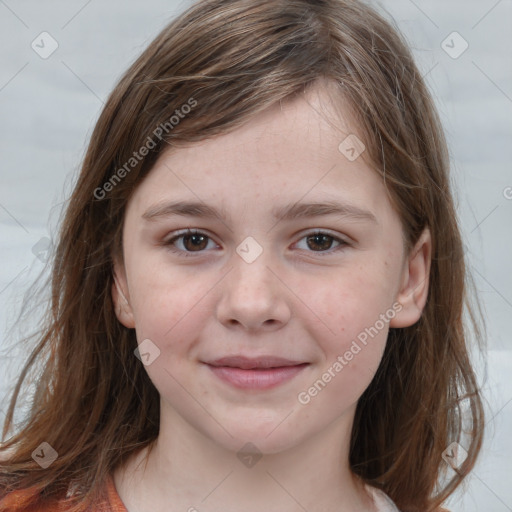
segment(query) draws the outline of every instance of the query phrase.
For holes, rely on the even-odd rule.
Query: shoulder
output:
[[[70,504],[69,498],[79,496],[84,494],[84,490],[78,486],[71,484],[65,498],[58,500],[50,501],[42,500],[40,494],[33,489],[35,488],[30,488],[13,491],[0,499],[0,512],[65,512],[69,510]],[[128,512],[117,493],[111,474],[109,475],[101,489],[101,498],[94,505],[94,510],[105,512]]]
[[[14,491],[8,494],[0,500],[0,511],[13,512],[53,512],[61,510],[55,503],[44,503],[39,500],[29,488],[28,490],[20,490]]]
[[[46,512],[51,510],[50,506],[41,507],[41,504],[36,502],[38,502],[38,495],[34,488],[27,488],[12,491],[5,495],[0,497],[0,511],[17,512]],[[11,447],[8,449],[3,448],[0,442],[0,464],[5,464],[9,462],[11,458],[16,452],[16,447]]]
[[[366,484],[366,488],[369,493],[376,508],[377,512],[399,512],[399,510],[389,496],[383,491],[375,487]]]
[[[396,505],[387,494],[383,491],[377,488],[367,485],[366,487],[369,492],[376,507],[379,512],[401,512]],[[450,512],[449,510],[441,507],[435,510],[435,512]]]

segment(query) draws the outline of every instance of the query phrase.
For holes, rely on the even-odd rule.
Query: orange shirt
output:
[[[0,505],[8,505],[7,512],[66,512],[66,505],[62,503],[57,506],[36,504],[28,507],[23,507],[23,502],[26,501],[27,491],[18,491],[8,495],[7,497],[0,501]],[[129,512],[121,500],[116,490],[112,476],[110,474],[106,481],[103,493],[104,498],[89,512]],[[389,499],[382,492],[372,488],[373,498],[379,510],[386,511],[397,510]],[[445,509],[440,508],[438,512],[450,512]]]
[[[66,512],[66,504],[61,502],[56,508],[56,504],[42,505],[37,503],[30,506],[24,506],[27,499],[27,495],[31,495],[29,491],[15,491],[4,498],[0,500],[0,504],[4,507],[7,505],[8,512],[33,512]],[[104,498],[97,504],[91,512],[128,512],[120,498],[116,490],[112,476],[110,474],[106,481],[103,494]]]

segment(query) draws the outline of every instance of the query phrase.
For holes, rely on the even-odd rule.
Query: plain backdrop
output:
[[[27,354],[17,349],[16,338],[11,329],[28,287],[44,267],[60,211],[71,190],[95,122],[106,98],[123,72],[172,17],[186,8],[190,2],[151,0],[129,2],[89,0],[0,0],[0,258],[0,422],[7,408],[7,398]],[[408,40],[437,103],[450,145],[455,193],[468,259],[485,311],[488,330],[487,368],[480,364],[478,370],[486,400],[488,428],[483,454],[467,484],[448,504],[452,511],[512,512],[512,442],[509,434],[512,430],[512,346],[510,328],[512,313],[512,52],[512,0],[494,0],[391,0],[378,3],[392,16]]]

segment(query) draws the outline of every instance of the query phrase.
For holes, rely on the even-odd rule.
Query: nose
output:
[[[278,330],[288,323],[291,316],[291,308],[289,302],[291,294],[279,276],[279,271],[274,264],[272,269],[264,251],[255,261],[248,263],[237,254],[233,255],[233,268],[221,282],[220,298],[216,308],[217,320],[226,327],[231,329],[236,328],[250,332]]]

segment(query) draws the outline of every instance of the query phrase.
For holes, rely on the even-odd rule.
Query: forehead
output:
[[[166,201],[204,202],[235,217],[242,211],[250,210],[273,215],[279,207],[300,201],[315,202],[340,200],[369,210],[377,217],[384,215],[390,206],[381,178],[369,165],[364,150],[359,158],[349,159],[342,149],[353,140],[364,140],[364,136],[350,114],[350,110],[341,97],[335,96],[321,85],[291,100],[273,105],[232,132],[167,150],[161,154],[154,167],[132,197],[129,209],[138,211],[140,217],[151,207]]]
[[[254,162],[272,159],[276,165],[283,161],[293,160],[298,164],[303,161],[311,163],[315,162],[320,166],[330,157],[333,151],[338,156],[338,146],[346,137],[357,134],[360,139],[364,138],[352,115],[348,102],[333,86],[331,82],[324,80],[300,94],[274,104],[229,133],[199,142],[181,144],[179,149],[172,148],[161,154],[161,159],[173,153],[181,153],[176,158],[182,161],[199,157],[214,156],[216,160],[241,165],[240,171],[243,171],[242,163],[247,165],[247,159],[252,158]],[[299,172],[303,166],[295,164],[294,169]]]

